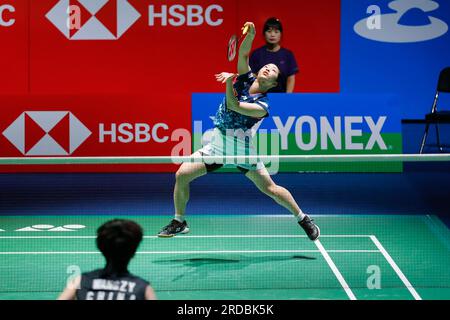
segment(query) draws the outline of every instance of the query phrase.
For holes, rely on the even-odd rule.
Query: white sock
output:
[[[300,222],[305,218],[306,214],[301,211],[300,211],[298,215],[297,217],[296,215],[297,220]]]
[[[184,216],[179,215],[175,215],[175,218],[174,219],[181,223],[183,223],[185,221]]]

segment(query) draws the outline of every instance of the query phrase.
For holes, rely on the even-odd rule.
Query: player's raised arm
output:
[[[251,70],[249,66],[249,57],[253,42],[256,34],[255,25],[251,22],[246,22],[244,26],[244,32],[246,28],[249,28],[244,39],[240,46],[238,54],[238,67],[237,65],[239,75],[248,73]]]
[[[236,76],[235,74],[224,72],[216,75],[216,80],[223,83],[226,82],[226,105],[227,109],[234,111],[243,115],[257,118],[261,118],[267,115],[267,110],[263,106],[266,104],[262,103],[250,103],[240,102],[236,96],[233,87],[233,80]]]

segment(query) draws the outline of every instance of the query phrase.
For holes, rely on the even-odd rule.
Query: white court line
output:
[[[173,238],[184,238],[182,239],[191,238],[307,238],[307,235],[201,235],[197,236],[193,235],[187,235],[183,236],[177,236]],[[321,237],[330,238],[351,238],[370,237],[370,235],[321,235]]]
[[[186,239],[209,238],[306,238],[306,235],[179,235],[170,239]],[[95,239],[97,236],[0,236],[0,239]],[[367,238],[372,237],[369,235],[321,235],[322,238]],[[154,239],[159,238],[158,236],[144,236],[145,239]]]
[[[376,237],[376,236],[372,235],[370,238],[374,243],[394,270],[410,292],[416,300],[423,300],[403,273],[384,247],[382,245]]]
[[[94,239],[97,237],[95,236],[0,236],[0,239]]]
[[[322,250],[231,250],[209,251],[203,251],[141,251],[136,253],[139,254],[149,255],[156,254],[214,254],[235,253],[322,253]],[[82,254],[88,255],[89,254],[100,254],[100,251],[50,251],[46,252],[40,251],[34,252],[0,252],[0,255],[49,255]],[[379,253],[379,250],[329,250],[326,252],[337,253]]]
[[[325,249],[319,240],[314,241],[314,242],[323,256],[335,275],[338,280],[350,299],[351,300],[357,300],[355,296],[350,288],[342,275]]]

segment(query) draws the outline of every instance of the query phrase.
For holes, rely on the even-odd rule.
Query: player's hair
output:
[[[268,19],[267,19],[264,25],[263,30],[263,35],[266,34],[264,33],[270,29],[275,29],[281,31],[279,32],[283,32],[283,29],[281,21],[277,18],[276,17],[272,17]]]
[[[98,228],[97,233],[97,238],[96,243],[98,248],[102,253],[106,259],[108,264],[110,264],[116,268],[126,268],[129,262],[134,255],[139,245],[143,238],[143,231],[140,225],[130,220],[120,219],[115,219],[107,222]]]
[[[277,67],[279,71],[278,76],[276,80],[278,83],[280,82],[283,76],[281,68],[276,64],[275,64]]]

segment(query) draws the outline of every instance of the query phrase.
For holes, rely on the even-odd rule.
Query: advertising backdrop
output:
[[[273,94],[271,116],[263,122],[262,129],[278,129],[276,123],[285,125],[293,121],[288,134],[288,148],[281,153],[298,154],[401,153],[400,120],[406,118],[422,118],[429,110],[440,70],[449,64],[450,38],[448,28],[450,21],[450,2],[441,0],[406,1],[402,0],[329,0],[325,1],[281,0],[275,3],[267,0],[181,0],[177,2],[156,0],[0,0],[0,157],[64,156],[145,156],[168,155],[182,142],[185,153],[195,149],[199,132],[194,132],[193,122],[203,120],[203,129],[207,130],[225,88],[214,80],[214,74],[223,71],[235,71],[235,63],[227,60],[226,49],[230,35],[237,33],[246,21],[254,21],[258,32],[254,45],[254,50],[264,44],[262,29],[265,19],[275,16],[280,19],[284,27],[282,45],[293,52],[300,70],[296,77],[295,95]],[[114,166],[20,166],[1,166],[0,171],[173,171],[177,167],[172,165],[142,166],[118,165]],[[322,143],[321,120],[335,129],[335,117],[340,117],[342,143]],[[311,117],[317,125],[317,142],[311,144]],[[195,134],[187,141],[181,141],[179,130]],[[315,164],[308,168],[287,166],[283,170],[316,170]],[[371,129],[367,121],[380,132],[369,144]],[[371,167],[375,170],[399,170],[399,165],[395,164],[388,167]],[[354,135],[345,132],[346,123],[349,129],[362,131]],[[323,170],[340,170],[335,167],[327,167]]]

